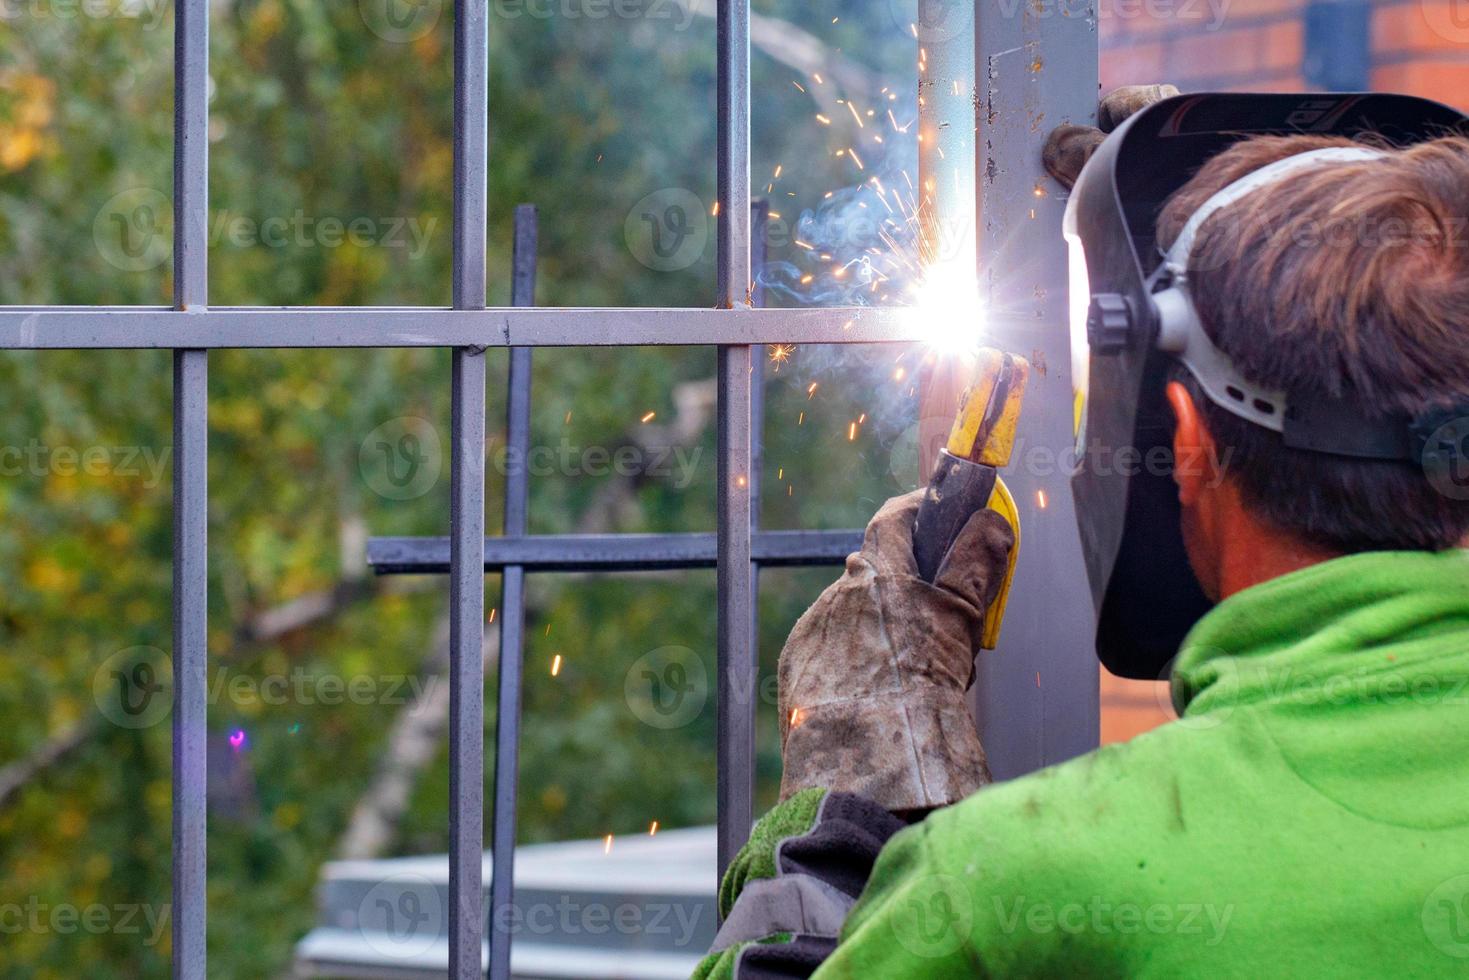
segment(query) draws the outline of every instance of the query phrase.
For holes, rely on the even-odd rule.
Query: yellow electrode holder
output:
[[[946,447],[953,456],[998,469],[1008,464],[1013,451],[1030,365],[1024,357],[985,347],[978,352],[973,382],[963,395]],[[1015,539],[998,592],[985,614],[982,629],[981,649],[994,649],[997,645],[1020,548],[1021,528],[1018,507],[1003,479],[998,474],[987,507],[1002,516],[1010,526]]]

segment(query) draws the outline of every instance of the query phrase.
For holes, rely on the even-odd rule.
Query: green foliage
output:
[[[336,589],[360,575],[359,534],[440,534],[447,527],[447,460],[429,493],[398,500],[377,493],[360,459],[368,434],[397,418],[422,418],[448,446],[448,353],[439,350],[214,352],[210,359],[210,682],[225,684],[209,707],[217,794],[209,826],[210,976],[278,976],[315,916],[312,891],[379,759],[402,703],[268,702],[247,692],[280,676],[422,682],[445,597],[444,580],[399,581],[315,624],[260,643],[249,632],[261,611]],[[0,901],[166,909],[169,899],[170,737],[168,719],[135,730],[103,718],[92,685],[110,656],[132,647],[171,648],[170,358],[167,352],[47,352],[0,356],[0,451],[40,448],[0,482],[0,765],[23,758],[75,724],[88,727],[82,744],[0,807]],[[216,305],[445,305],[449,299],[452,186],[452,23],[447,9],[413,40],[387,40],[365,27],[369,3],[239,0],[212,4],[210,300]],[[640,263],[625,239],[624,219],[642,197],[671,186],[714,200],[714,32],[709,18],[663,20],[514,15],[515,5],[496,3],[491,20],[490,302],[508,302],[511,206],[526,200],[540,205],[540,302],[551,305],[709,306],[714,299],[713,240],[688,268],[660,273]],[[149,4],[98,18],[43,0],[0,33],[0,304],[171,304],[171,258],[124,269],[107,238],[171,189],[172,12]],[[654,728],[630,711],[623,684],[640,656],[663,646],[687,647],[714,679],[713,573],[532,580],[522,753],[522,840],[548,840],[705,823],[714,820],[714,701],[677,729]],[[908,401],[874,392],[894,353],[810,351],[770,375],[765,480],[766,526],[854,526],[914,475],[894,470],[889,449],[906,426]],[[536,355],[533,442],[573,450],[629,446],[645,412],[672,419],[676,386],[713,376],[710,349],[578,350]],[[786,68],[756,55],[756,182],[782,162],[790,175],[776,192],[792,214],[853,179]],[[167,976],[167,921],[159,933],[29,928],[0,940],[0,977]],[[697,530],[714,526],[713,422],[684,445],[687,473],[640,479],[607,530]],[[829,3],[764,6],[902,81],[912,57],[883,4],[855,13]],[[534,480],[532,531],[574,530],[615,478],[561,470]],[[441,852],[447,844],[447,756],[442,752],[418,782],[393,853]],[[784,632],[832,571],[767,572],[762,598],[762,664],[770,675]],[[490,526],[500,513],[504,352],[490,351]],[[779,768],[770,682],[761,724],[761,798],[770,800]],[[369,234],[333,236],[322,222],[361,220]],[[848,423],[870,409],[875,419],[850,443]],[[108,460],[89,469],[64,454],[68,450]],[[493,671],[485,737],[494,744]],[[235,752],[222,739],[237,730],[248,740]],[[166,206],[148,228],[167,235]]]

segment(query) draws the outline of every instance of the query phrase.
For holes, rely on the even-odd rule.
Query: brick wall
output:
[[[1173,82],[1183,90],[1300,91],[1308,89],[1303,73],[1305,3],[1300,0],[1098,0],[1102,90],[1130,83]],[[1370,88],[1433,98],[1469,112],[1469,0],[1377,0],[1370,11]],[[1173,718],[1165,683],[1121,680],[1101,671],[1102,742],[1126,740]]]

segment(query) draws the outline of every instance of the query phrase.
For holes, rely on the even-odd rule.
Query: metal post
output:
[[[512,937],[510,927],[514,893],[514,855],[516,836],[519,748],[524,647],[525,566],[511,564],[503,569],[502,586],[493,824],[489,980],[509,980]],[[527,534],[528,510],[532,351],[518,346],[510,350],[507,411],[507,459],[503,533],[507,536]],[[537,212],[533,205],[519,205],[515,211],[511,305],[528,306],[534,305],[537,241]]]
[[[207,403],[208,353],[200,349],[178,349],[173,354],[173,442],[175,455],[173,479],[173,613],[174,691],[172,756],[173,976],[182,980],[204,980],[206,968],[207,720]],[[177,7],[175,34],[174,261],[174,303],[178,310],[198,310],[207,304],[208,115],[208,0],[182,0]]]
[[[763,345],[752,345],[751,396],[751,462],[748,484],[750,503],[750,524],[753,535],[760,527],[764,453],[763,436],[765,381],[765,349]],[[750,301],[753,309],[764,304],[764,289],[759,280],[766,264],[769,203],[762,199],[751,203],[751,278]],[[750,568],[750,613],[752,654],[758,673],[759,655],[759,584],[761,568],[759,561],[752,561]]]
[[[721,876],[747,838],[753,819],[754,775],[754,730],[756,671],[750,621],[750,586],[751,514],[749,484],[751,466],[751,350],[749,345],[722,345],[718,352],[717,484],[718,697],[717,744],[718,869]],[[719,0],[717,7],[717,228],[718,306],[735,309],[748,308],[750,288],[749,193],[749,0]]]
[[[1017,442],[1019,462],[1005,473],[1021,511],[1023,542],[1000,649],[980,657],[973,695],[981,734],[995,777],[1008,778],[1090,751],[1099,742],[1098,667],[1091,649],[1093,619],[1067,475],[1057,467],[1027,471],[1025,447],[1046,447],[1052,460],[1062,458],[1073,442],[1067,302],[1067,255],[1060,228],[1065,195],[1043,175],[1039,153],[1048,130],[1061,123],[1094,123],[1097,75],[1096,18],[1067,15],[1053,4],[1009,6],[976,3],[979,63],[975,109],[979,114],[980,173],[985,175],[979,190],[981,291],[996,344],[1041,360],[1048,369],[1032,376]]]
[[[452,353],[450,564],[450,787],[449,975],[457,980],[480,977],[483,972],[483,828],[484,596],[483,563],[485,450],[485,360],[483,347],[458,347]],[[455,0],[454,107],[453,302],[455,309],[480,309],[486,304],[488,24],[486,0]]]
[[[918,24],[919,104],[918,173],[919,178],[918,247],[926,277],[973,283],[974,297],[977,305],[977,181],[975,79],[975,25],[973,12],[966,3],[920,1]],[[921,374],[919,426],[920,485],[928,479],[938,458],[975,361],[955,353],[925,366]],[[976,341],[981,340],[982,320],[975,318]],[[942,15],[937,22],[924,17],[935,13]]]

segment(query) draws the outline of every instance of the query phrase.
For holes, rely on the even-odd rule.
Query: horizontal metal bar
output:
[[[509,566],[524,566],[527,572],[634,571],[716,567],[717,554],[715,533],[669,533],[665,534],[580,534],[495,537],[485,538],[485,569],[494,571]],[[862,530],[816,530],[757,531],[752,538],[751,561],[765,567],[841,564],[849,554],[861,549]],[[449,569],[449,539],[445,537],[379,537],[368,540],[367,561],[377,574],[442,573]]]
[[[155,307],[0,307],[0,349],[319,348],[509,346],[541,347],[886,342],[921,340],[920,319],[900,308],[710,309],[643,308],[514,308],[464,309],[397,307],[223,307],[186,311]]]

